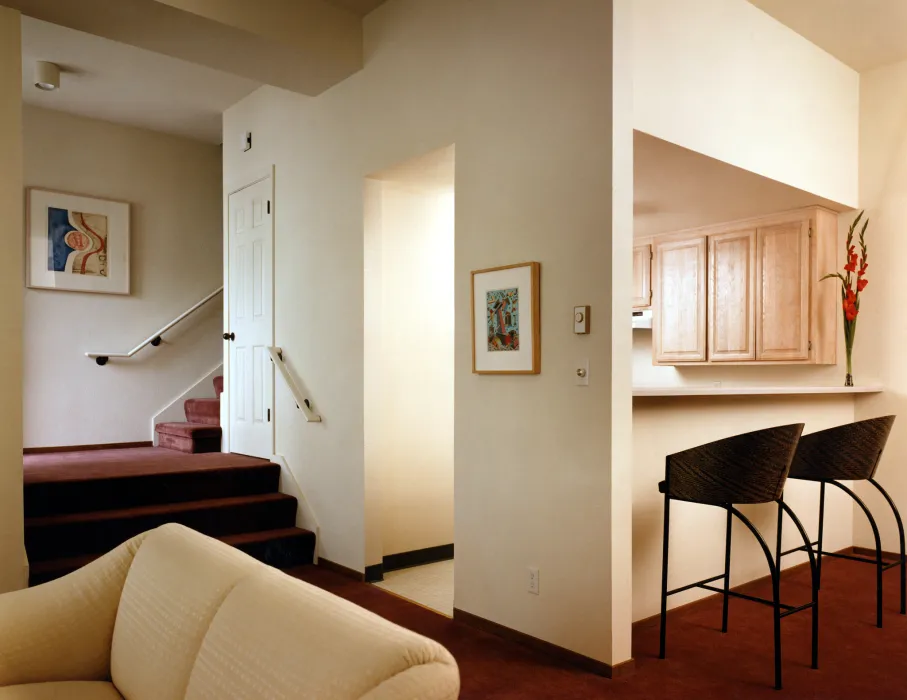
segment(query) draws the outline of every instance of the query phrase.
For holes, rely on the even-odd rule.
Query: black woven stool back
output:
[[[699,446],[667,456],[666,477],[671,498],[698,503],[717,505],[762,503],[775,501],[781,497],[790,465],[804,425],[792,424],[743,434]]]
[[[805,435],[800,440],[789,474],[790,478],[819,481],[830,480],[863,480],[873,478],[896,416],[891,415],[856,422]]]

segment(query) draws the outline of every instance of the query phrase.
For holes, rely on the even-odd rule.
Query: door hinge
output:
[[[810,238],[812,238],[813,234],[813,230],[812,226],[809,227],[808,236]]]
[[[269,407],[267,410],[267,422],[271,422],[271,410]]]
[[[654,260],[654,251],[650,249],[650,260]]]
[[[810,341],[808,341],[808,351],[812,351],[812,342]]]
[[[270,214],[271,212],[271,204],[270,200],[267,200],[267,213]]]

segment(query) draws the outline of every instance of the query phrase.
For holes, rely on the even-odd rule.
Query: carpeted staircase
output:
[[[314,561],[315,533],[295,527],[297,499],[278,492],[280,466],[263,460],[225,453],[192,454],[161,448],[126,449],[26,455],[24,473],[25,537],[30,566],[30,585],[50,580],[77,569],[135,535],[168,522],[178,522],[226,542],[271,565],[285,569]]]
[[[217,452],[221,451],[220,398],[223,391],[223,377],[219,376],[214,379],[215,399],[189,399],[184,402],[186,422],[158,423],[155,428],[158,446],[187,453],[200,453]]]

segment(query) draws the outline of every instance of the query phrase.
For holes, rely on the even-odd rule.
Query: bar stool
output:
[[[787,474],[804,425],[794,424],[747,433],[710,443],[667,456],[664,481],[659,484],[659,491],[664,494],[664,531],[661,603],[660,658],[665,658],[667,597],[696,587],[723,594],[722,632],[728,632],[728,602],[730,596],[770,605],[774,612],[774,646],[775,688],[782,688],[781,657],[781,618],[808,609],[812,609],[812,668],[818,668],[818,581],[815,557],[810,553],[813,580],[812,601],[799,607],[780,603],[780,573],[772,552],[753,523],[736,508],[734,504],[778,503],[779,520],[786,511],[806,543],[810,542],[807,533],[794,513],[781,499]],[[670,521],[670,502],[676,500],[720,507],[727,511],[724,573],[668,591],[668,564]],[[756,538],[764,554],[771,574],[773,594],[770,600],[729,590],[732,518],[737,517]],[[710,584],[720,579],[724,580],[721,588]]]
[[[877,572],[877,627],[881,628],[883,620],[883,572],[900,565],[900,614],[907,614],[907,558],[905,554],[905,534],[903,522],[893,499],[874,478],[883,451],[895,419],[891,415],[861,421],[809,434],[801,438],[790,469],[789,478],[820,482],[820,495],[818,540],[781,553],[781,528],[779,523],[776,551],[779,564],[782,556],[808,549],[813,552],[817,560],[817,575],[821,584],[822,557],[827,556],[861,562],[875,564]],[[839,488],[854,500],[869,520],[876,546],[875,558],[862,557],[823,550],[825,492],[827,484]],[[865,503],[856,493],[837,480],[866,480],[879,491],[892,510],[898,527],[900,549],[899,556],[894,562],[883,562],[881,540],[876,521]]]

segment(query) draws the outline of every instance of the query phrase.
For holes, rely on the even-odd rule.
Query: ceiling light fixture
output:
[[[35,66],[35,86],[39,89],[46,91],[52,91],[60,87],[60,68],[55,64],[50,62],[38,61]]]

